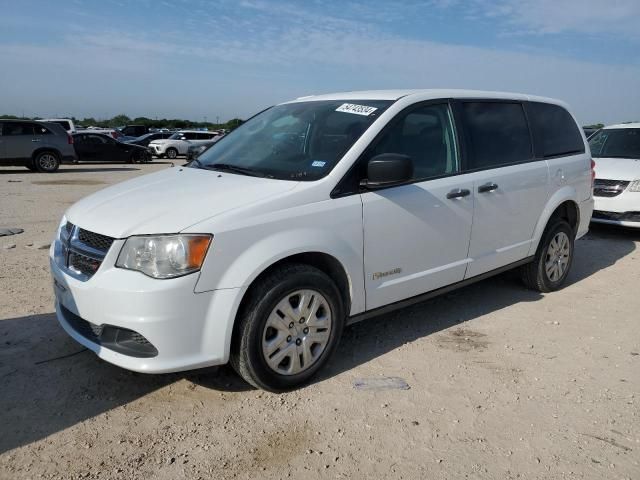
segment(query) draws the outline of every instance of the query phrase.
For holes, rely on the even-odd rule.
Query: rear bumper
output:
[[[587,200],[584,201],[579,204],[579,221],[578,230],[576,233],[576,239],[580,238],[587,234],[594,207],[594,201],[593,196]]]

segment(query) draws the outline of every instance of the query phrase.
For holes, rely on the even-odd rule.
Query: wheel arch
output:
[[[239,322],[238,318],[241,314],[248,300],[253,288],[266,276],[275,270],[283,266],[291,264],[302,264],[314,267],[322,271],[334,281],[341,295],[344,307],[345,314],[348,316],[351,309],[353,294],[352,281],[343,265],[336,257],[325,252],[317,251],[305,251],[307,252],[294,253],[283,257],[270,264],[256,275],[242,292],[242,297],[235,312],[230,341],[226,343],[230,348],[237,339]]]
[[[529,252],[529,256],[535,254],[543,234],[550,221],[554,218],[563,218],[569,223],[575,235],[577,234],[580,222],[580,209],[575,188],[571,187],[567,187],[557,191],[550,199],[544,209],[541,215],[534,231],[533,241]]]
[[[56,155],[57,156],[59,161],[61,161],[62,157],[62,155],[60,151],[54,147],[44,146],[40,147],[39,147],[32,152],[31,159],[35,161],[36,157],[41,153],[50,152]]]

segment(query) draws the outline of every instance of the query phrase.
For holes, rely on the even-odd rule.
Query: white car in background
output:
[[[77,130],[73,120],[66,118],[54,118],[50,119],[43,119],[38,121],[56,123],[62,126],[69,134],[73,134],[77,132]]]
[[[591,152],[596,164],[595,168],[596,176],[594,187],[594,198],[595,202],[592,222],[598,222],[640,228],[640,123],[629,123],[605,127],[598,132],[589,140]]]
[[[175,133],[167,139],[153,140],[148,146],[149,152],[153,155],[161,158],[165,156],[170,159],[174,159],[181,155],[186,156],[188,151],[189,146],[201,143],[209,142],[219,136],[219,133],[214,131],[210,132],[206,131],[184,130]]]

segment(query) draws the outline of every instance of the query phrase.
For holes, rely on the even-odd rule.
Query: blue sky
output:
[[[234,0],[75,0],[63,2],[28,0],[0,0],[0,113],[47,116],[108,117],[121,113],[137,116],[224,120],[237,116],[244,117],[274,103],[304,95],[336,91],[387,88],[466,88],[514,91],[562,98],[571,104],[581,123],[640,120],[640,0],[408,0],[402,3],[380,0]]]

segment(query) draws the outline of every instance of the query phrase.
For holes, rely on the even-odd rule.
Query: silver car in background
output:
[[[54,123],[26,120],[0,120],[0,166],[7,166],[11,165],[24,166],[33,171],[44,172],[55,172],[61,163],[75,162],[77,158],[73,143],[73,139],[61,125]]]

